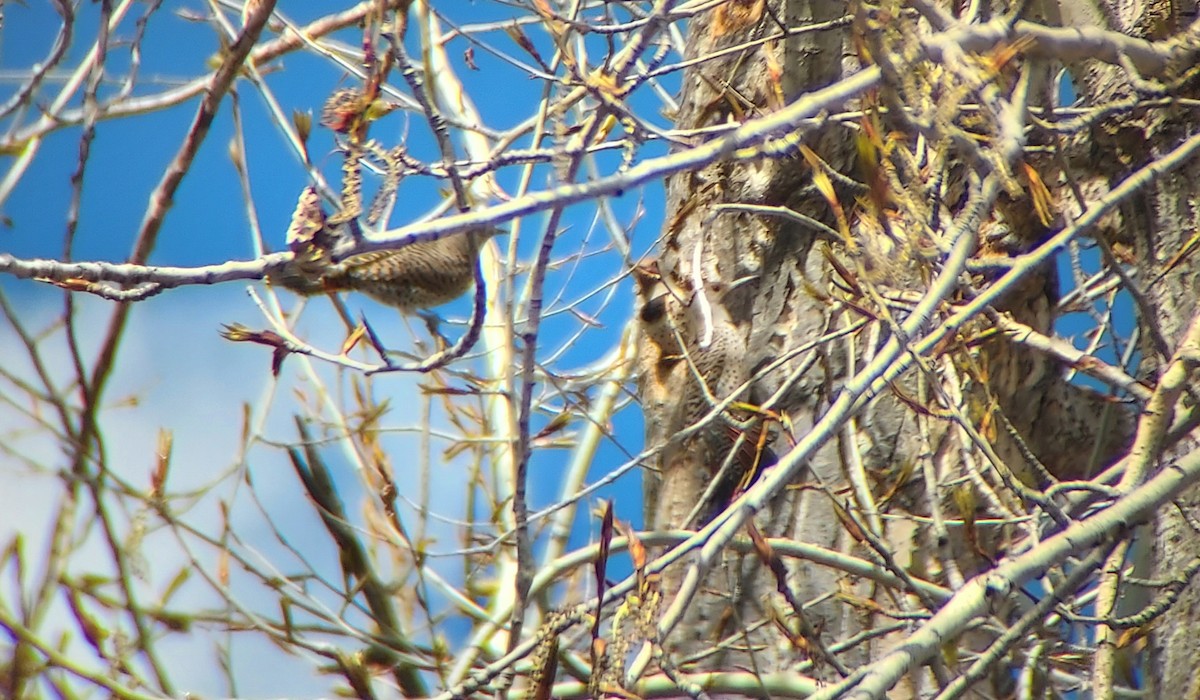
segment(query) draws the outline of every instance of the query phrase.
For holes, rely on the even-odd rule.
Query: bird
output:
[[[296,258],[278,272],[268,276],[269,281],[304,296],[343,291],[359,292],[406,314],[412,314],[438,306],[460,297],[472,286],[476,262],[482,246],[501,231],[493,227],[481,227],[434,240],[417,242],[394,250],[369,252],[353,255],[339,262],[329,263],[326,249],[311,243],[307,247],[293,248]]]
[[[642,342],[639,353],[639,389],[646,417],[646,446],[658,446],[664,449],[660,470],[666,469],[680,451],[691,453],[703,467],[703,473],[690,476],[710,481],[711,498],[696,506],[699,524],[705,522],[728,504],[735,491],[776,459],[763,437],[764,425],[742,406],[731,406],[705,431],[681,443],[676,437],[680,431],[708,416],[715,404],[736,394],[748,380],[746,336],[730,316],[725,304],[728,286],[719,279],[704,282],[703,302],[687,279],[668,281],[654,260],[632,268],[639,305],[637,314]],[[653,469],[644,480],[644,515],[646,522],[658,525],[659,493],[664,475]],[[728,469],[723,467],[732,450],[732,459]],[[708,313],[701,311],[707,301]]]
[[[638,317],[640,330],[647,342],[647,348],[656,362],[660,360],[670,361],[681,359],[683,355],[677,333],[686,330],[680,326],[688,302],[669,288],[660,271],[656,260],[651,260],[632,268],[639,305]]]
[[[661,274],[656,259],[633,267],[632,272],[637,298],[637,325],[640,338],[638,354],[638,384],[645,420],[645,438],[647,448],[666,448],[675,432],[681,428],[682,404],[678,399],[679,387],[687,382],[687,369],[675,323],[683,311],[683,302],[669,290]],[[661,457],[656,457],[643,475],[643,516],[646,529],[654,528],[659,508],[659,494],[663,473]]]

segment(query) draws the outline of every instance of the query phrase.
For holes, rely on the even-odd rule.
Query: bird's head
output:
[[[494,237],[501,235],[507,235],[508,231],[491,225],[474,228],[469,230],[464,234],[471,243],[473,248],[476,250],[480,249],[487,241]]]

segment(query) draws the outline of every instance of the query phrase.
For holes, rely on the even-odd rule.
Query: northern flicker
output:
[[[650,349],[659,357],[667,359],[681,359],[682,352],[677,333],[687,329],[682,326],[686,305],[691,300],[669,288],[660,271],[656,260],[651,260],[632,269],[639,304],[638,313],[639,328]]]
[[[322,266],[310,260],[298,262],[271,276],[270,281],[305,296],[338,291],[355,291],[407,313],[439,306],[463,295],[472,286],[474,269],[481,247],[499,230],[492,228],[477,229],[431,241],[417,242],[396,250],[370,252],[352,256],[339,262]]]
[[[683,425],[688,426],[699,421],[710,412],[716,403],[733,397],[737,402],[750,403],[748,392],[737,393],[750,377],[746,336],[729,315],[724,298],[728,288],[721,282],[706,283],[705,293],[711,312],[710,318],[703,318],[700,299],[696,298],[689,307],[692,326],[687,351],[694,373],[684,398]],[[763,440],[764,423],[746,408],[731,406],[700,436],[705,449],[699,453],[713,482],[707,490],[709,497],[696,506],[694,521],[682,524],[685,529],[703,526],[727,506],[740,491],[753,482],[763,467],[773,464],[778,459]]]
[[[645,419],[645,447],[663,449],[664,453],[650,464],[643,475],[644,526],[648,529],[655,527],[659,509],[659,493],[664,471],[657,465],[665,462],[665,450],[682,424],[682,403],[678,392],[688,381],[686,366],[676,329],[676,320],[681,317],[684,301],[673,294],[662,278],[656,260],[632,268],[638,302],[637,317],[639,335],[638,376],[639,393]]]
[[[480,249],[492,237],[502,231],[493,227],[483,227],[431,241],[416,242],[395,250],[370,252],[352,256],[335,263],[330,261],[329,252],[337,238],[347,234],[332,226],[321,207],[317,190],[310,186],[299,197],[287,234],[287,244],[295,257],[282,268],[267,275],[270,282],[305,296],[342,291],[356,291],[408,313],[435,307],[463,295],[471,286]]]
[[[702,420],[716,404],[734,394],[748,379],[745,333],[731,319],[724,304],[726,288],[721,282],[706,283],[703,301],[686,281],[670,284],[654,262],[633,269],[639,302],[638,320],[642,338],[639,379],[647,430],[647,446],[662,446],[664,469],[682,450],[694,453],[690,463],[702,462],[707,480],[721,478],[709,503],[699,510],[702,523],[724,507],[743,478],[774,458],[770,451],[759,446],[762,424],[753,424],[734,455],[729,470],[721,470],[751,417],[746,410],[730,409],[704,432],[689,441],[691,448],[677,443],[675,433]],[[653,473],[645,480],[646,522],[661,526],[686,526],[681,522],[655,522],[650,517],[657,512],[658,480]]]
[[[689,281],[668,281],[654,260],[633,269],[640,304],[638,316],[640,329],[655,362],[672,363],[688,359],[694,369],[693,383],[698,375],[711,395],[720,400],[734,392],[745,380],[745,338],[728,314],[722,302],[725,291],[724,283],[712,282],[705,284],[703,301],[693,290]],[[702,417],[711,409],[712,405],[699,385],[686,403],[686,425]],[[706,302],[709,310],[708,319],[703,313]]]
[[[703,388],[697,383],[689,393],[685,411],[685,420],[690,423],[700,419],[711,410],[714,400],[718,402],[730,397],[748,378],[746,363],[747,352],[745,336],[731,319],[722,301],[724,287],[717,283],[710,283],[704,292],[712,315],[707,319],[703,317],[701,300],[695,297],[689,306],[690,336],[688,344],[688,355],[697,375],[703,380]]]

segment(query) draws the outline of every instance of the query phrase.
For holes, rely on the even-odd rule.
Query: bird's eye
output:
[[[662,319],[666,312],[666,301],[665,294],[645,302],[640,312],[640,317],[643,322],[650,324],[655,323]]]

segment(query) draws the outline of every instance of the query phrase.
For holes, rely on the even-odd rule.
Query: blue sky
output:
[[[337,571],[327,537],[307,508],[282,450],[260,442],[245,458],[245,473],[239,472],[243,405],[251,406],[265,442],[294,441],[290,415],[299,408],[293,391],[310,389],[298,359],[289,359],[277,384],[270,376],[268,352],[258,346],[229,344],[216,334],[222,323],[266,324],[241,284],[175,290],[135,305],[102,420],[111,464],[125,479],[144,485],[153,463],[159,428],[173,431],[175,442],[170,488],[193,489],[230,472],[210,494],[181,515],[191,523],[218,523],[218,498],[235,502],[234,521],[250,551],[260,552],[283,571],[297,570],[268,523],[272,523],[322,568]],[[233,104],[241,110],[250,183],[259,223],[270,248],[279,251],[295,199],[309,178],[272,119],[262,96],[247,81],[238,81],[177,195],[150,263],[166,265],[202,265],[252,257],[254,248],[242,192],[227,150],[234,134]],[[152,191],[181,142],[198,103],[194,99],[158,113],[101,122],[91,148],[73,259],[123,261],[128,255]],[[543,326],[541,357],[557,357],[550,369],[563,374],[592,365],[612,349],[630,317],[632,300],[628,281],[578,303],[588,322],[562,308],[615,278],[625,264],[596,222],[596,207],[578,206],[568,211],[555,255],[563,260],[548,279],[547,298],[558,300]],[[0,250],[22,257],[61,258],[72,174],[77,165],[81,129],[71,126],[49,134],[29,170],[0,209],[12,226],[0,232]],[[168,3],[148,25],[135,95],[152,94],[197,75],[218,48],[210,25],[188,19],[208,11],[200,2]],[[503,130],[530,116],[543,86],[477,47],[478,72],[467,69],[461,54],[468,44],[459,38],[447,50],[487,125]],[[0,494],[0,541],[21,530],[33,552],[39,545],[57,481],[0,455],[0,471],[13,487]],[[5,41],[0,48],[0,99],[17,89],[16,77],[44,58],[59,22],[47,4],[7,5]],[[283,109],[317,112],[330,91],[356,81],[321,57],[298,51],[269,66],[266,81]],[[50,327],[62,308],[62,292],[43,284],[0,278],[0,286],[33,330],[48,330],[47,355],[60,382],[70,375],[64,338]],[[633,248],[638,255],[652,246],[662,220],[660,186],[609,201],[618,222],[632,228]],[[308,663],[271,654],[274,663],[291,664],[288,673],[237,673],[245,696],[308,694],[330,679],[315,679]],[[161,591],[184,563],[171,532],[155,527],[153,517],[144,545],[148,556],[145,590]],[[419,376],[386,375],[373,380],[373,390],[392,407],[383,425],[398,428],[419,422],[414,396]],[[622,463],[642,445],[638,411],[626,408],[612,425],[620,443],[602,447],[593,470],[593,479]],[[388,144],[404,139],[414,154],[429,158],[434,151],[423,121],[398,112],[378,122],[372,135]],[[337,349],[345,335],[326,300],[309,300],[298,334],[325,349]],[[403,184],[391,224],[409,223],[437,206],[444,186],[412,177]],[[545,449],[530,466],[533,506],[551,503],[569,451]],[[40,93],[42,103],[51,99],[94,35],[98,4],[82,2],[75,45]],[[0,425],[16,449],[57,469],[57,447],[25,432],[20,416],[0,407]],[[393,349],[410,349],[414,340],[395,312],[351,295],[350,310],[362,310]],[[113,305],[96,298],[80,298],[83,345],[95,348]],[[522,14],[496,3],[439,3],[460,21],[485,22]],[[208,666],[187,663],[177,679],[180,689],[218,696],[227,691]],[[340,163],[329,132],[315,127],[308,149],[330,182],[337,182]],[[462,517],[463,480],[439,475],[432,485],[435,503],[451,518]],[[336,446],[325,450],[351,512],[358,512],[359,480]],[[641,504],[636,475],[600,495],[617,498],[620,517],[640,521]],[[100,99],[113,94],[128,71],[128,48],[113,48]],[[398,469],[415,452],[416,436],[396,431],[384,439]],[[519,259],[528,262],[546,221],[539,218],[520,222]],[[283,8],[298,24],[314,19],[328,3],[287,3]],[[177,653],[208,653],[222,636],[173,640]],[[478,36],[500,50],[527,60],[499,26]],[[217,604],[217,598],[199,585],[186,588],[174,605]],[[235,642],[255,661],[247,671],[261,671],[257,661],[270,645],[246,635]],[[0,325],[0,348],[6,357],[22,356],[10,328]],[[98,541],[75,560],[81,570],[104,560]],[[145,6],[137,2],[116,34],[127,39]],[[252,602],[273,607],[272,597],[248,584],[239,592]],[[533,189],[552,185],[553,169],[544,166],[534,172]],[[516,191],[520,170],[500,172],[500,183],[510,194]],[[455,525],[442,525],[440,548],[455,549]],[[465,318],[468,307],[462,301],[440,310],[450,320]],[[34,122],[36,111],[2,121],[5,130]],[[332,386],[348,386],[331,367],[315,368]],[[452,577],[462,564],[450,556],[433,564]],[[662,108],[647,91],[638,107],[653,115]],[[597,168],[610,173],[620,159],[616,154],[598,159]],[[572,540],[578,545],[591,537],[583,516]],[[252,478],[262,507],[247,496],[243,478]],[[354,46],[360,33],[347,30],[337,37]],[[202,565],[213,566],[213,552],[198,550]],[[530,31],[547,57],[553,53],[536,31]],[[145,514],[128,512],[131,531]],[[640,155],[660,155],[663,149],[650,144]],[[573,262],[571,254],[584,250],[591,255]],[[551,416],[540,415],[535,431]]]
[[[300,407],[295,393],[313,390],[301,358],[288,359],[278,383],[270,376],[268,352],[260,347],[227,343],[216,334],[222,323],[239,322],[258,329],[266,325],[242,284],[173,290],[135,306],[103,417],[110,461],[132,483],[145,484],[161,427],[175,433],[172,489],[196,488],[227,472],[219,487],[185,514],[189,521],[213,526],[218,517],[217,498],[235,501],[234,522],[253,550],[287,573],[299,565],[276,538],[272,524],[324,571],[337,569],[324,531],[306,507],[295,507],[304,497],[279,445],[295,439],[290,417]],[[233,105],[241,109],[252,198],[268,246],[280,251],[291,210],[308,177],[254,86],[240,80],[177,195],[151,262],[164,265],[204,265],[253,256],[252,230],[228,147],[234,134]],[[198,102],[194,99],[165,111],[101,123],[88,165],[75,260],[125,260],[145,212],[148,198],[185,134]],[[614,249],[593,205],[569,208],[554,256],[562,262],[548,277],[547,298],[555,300],[545,321],[539,358],[563,376],[590,366],[611,351],[631,317],[633,303],[627,278],[610,293],[590,294],[619,277],[627,262]],[[77,165],[80,129],[72,126],[50,133],[34,163],[0,210],[13,224],[0,232],[0,250],[22,257],[61,257],[72,173]],[[206,14],[208,6],[195,1],[167,4],[148,25],[136,95],[152,94],[201,72],[218,47],[212,26],[186,17]],[[468,69],[461,37],[447,47],[458,75],[488,125],[502,131],[530,117],[544,87],[479,46],[473,54],[480,71]],[[19,461],[0,452],[0,477],[13,486],[0,491],[0,543],[20,529],[36,551],[56,486],[54,476],[30,473]],[[19,84],[13,79],[44,57],[58,23],[48,3],[7,4],[4,42],[0,47],[0,99],[7,99]],[[357,83],[324,57],[298,51],[271,65],[265,80],[286,114],[296,110],[317,112],[332,89]],[[244,696],[307,695],[330,679],[313,676],[310,660],[270,656],[285,672],[259,674],[259,659],[272,648],[256,637],[239,637],[240,688]],[[417,436],[400,429],[419,423],[418,377],[392,374],[373,379],[373,391],[391,406],[384,443],[398,470],[416,454]],[[60,381],[70,372],[65,345],[50,325],[61,311],[63,293],[47,285],[0,278],[0,287],[35,331],[47,330],[47,357]],[[652,248],[663,218],[660,185],[608,200],[617,221],[631,230],[634,257]],[[504,32],[502,20],[526,14],[498,3],[455,0],[436,4],[455,22],[497,23],[478,39],[520,60],[530,60]],[[629,406],[612,423],[619,444],[608,442],[600,450],[590,478],[597,479],[641,448],[643,431],[636,406]],[[417,157],[432,158],[435,151],[426,126],[415,116],[397,112],[380,121],[371,133],[387,145],[403,140]],[[57,446],[31,433],[13,408],[0,406],[0,440],[56,469]],[[391,223],[397,226],[419,219],[439,204],[445,185],[416,177],[405,180]],[[297,333],[324,349],[337,349],[345,335],[327,300],[309,300]],[[160,591],[184,562],[169,531],[150,529],[147,590]],[[363,310],[391,347],[410,350],[421,323],[404,324],[394,312],[352,295],[347,300],[351,311]],[[534,507],[551,503],[570,452],[560,449],[537,452],[530,469]],[[454,463],[433,475],[432,502],[449,518],[461,517],[465,471]],[[113,306],[96,298],[79,298],[83,345],[95,348]],[[324,450],[351,512],[358,512],[359,478],[337,445]],[[226,691],[208,665],[186,665],[178,678],[180,689],[218,697]],[[329,181],[337,182],[340,163],[329,132],[315,127],[308,150]],[[635,475],[599,495],[617,499],[618,517],[640,523],[638,480]],[[63,67],[74,66],[92,36],[99,5],[83,2],[77,41]],[[546,222],[533,216],[517,226],[518,258],[528,264]],[[243,405],[250,405],[262,437],[239,468]],[[129,69],[128,50],[116,48],[101,96],[111,95]],[[282,7],[296,23],[308,22],[332,6],[324,2],[291,2]],[[667,122],[653,91],[643,89],[631,99],[637,112]],[[222,637],[171,641],[183,653],[209,652]],[[443,522],[433,552],[456,549],[457,525]],[[10,329],[0,324],[0,357],[23,356]],[[179,603],[215,605],[218,599],[196,584]],[[239,595],[270,608],[273,597],[245,581]],[[317,376],[345,391],[349,381],[330,367],[316,365]],[[522,171],[514,167],[498,173],[504,191],[515,194]],[[532,189],[554,185],[553,167],[535,168]],[[462,321],[469,309],[464,300],[441,309],[447,319]],[[588,541],[595,528],[580,516],[572,543]],[[6,131],[37,119],[36,111],[0,121]],[[432,560],[448,576],[460,576],[457,557]],[[136,3],[118,35],[128,38],[144,4]],[[620,155],[612,152],[595,160],[601,172],[613,172]],[[553,52],[542,31],[527,31],[546,58]],[[1079,317],[1063,321],[1061,332],[1072,336],[1086,325]],[[42,90],[43,103],[61,87],[61,69]],[[98,549],[81,553],[80,565],[103,560]],[[589,50],[597,57],[606,50],[601,37],[591,37]],[[662,155],[662,145],[647,144],[637,157]],[[243,479],[252,478],[260,503],[248,498]],[[347,45],[358,45],[358,31],[337,34]],[[534,418],[535,431],[551,417],[547,412]],[[404,484],[419,493],[418,473]],[[577,299],[582,316],[564,310]],[[7,170],[13,158],[0,156],[0,169]],[[435,460],[446,444],[434,442]],[[1071,284],[1064,260],[1064,289]],[[445,628],[461,635],[461,624]],[[200,559],[212,566],[209,550]],[[532,146],[527,136],[516,147]]]

